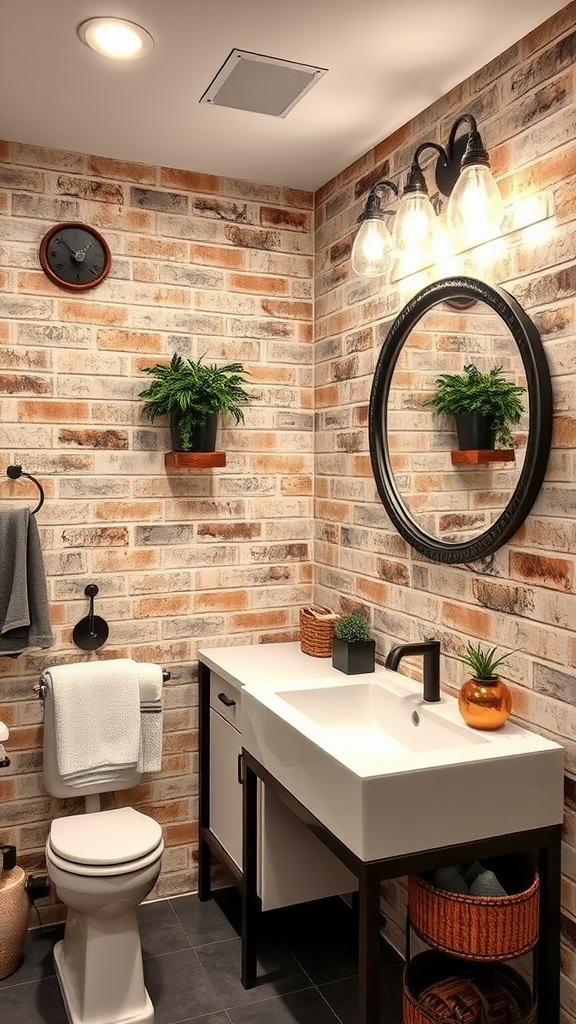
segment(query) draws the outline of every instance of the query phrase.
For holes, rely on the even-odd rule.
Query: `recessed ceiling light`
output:
[[[93,18],[82,23],[78,29],[78,34],[82,42],[100,54],[119,60],[131,60],[143,57],[150,53],[154,45],[153,40],[148,32],[136,24],[118,18]]]

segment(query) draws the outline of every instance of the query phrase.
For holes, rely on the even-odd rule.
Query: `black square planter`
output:
[[[375,671],[375,640],[371,639],[364,641],[349,642],[333,636],[332,647],[332,666],[345,674],[354,674],[369,673]]]

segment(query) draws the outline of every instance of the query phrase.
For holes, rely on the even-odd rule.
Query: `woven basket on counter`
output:
[[[538,937],[539,895],[539,877],[534,867],[525,857],[512,855],[499,858],[483,859],[482,864],[494,871],[504,888],[514,895],[498,896],[476,896],[458,893],[436,888],[432,883],[433,874],[413,875],[408,878],[408,911],[410,922],[416,933],[427,942],[444,951],[476,960],[506,960],[520,955],[535,947]]]
[[[535,1024],[536,1010],[529,986],[518,972],[501,963],[487,964],[469,963],[431,949],[414,957],[403,971],[403,1024]]]
[[[334,633],[335,624],[338,619],[337,615],[329,609],[318,606],[308,606],[300,610],[300,646],[303,653],[316,657],[332,657],[332,641]]]

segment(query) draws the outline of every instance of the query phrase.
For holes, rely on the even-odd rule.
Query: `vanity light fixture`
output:
[[[488,153],[484,146],[474,116],[468,113],[460,116],[452,125],[446,149],[432,141],[423,142],[415,151],[394,221],[390,246],[385,254],[383,241],[380,261],[370,257],[370,245],[375,252],[374,236],[378,217],[383,221],[386,215],[382,207],[383,185],[388,185],[398,196],[398,187],[384,179],[377,181],[370,191],[365,209],[358,220],[363,222],[353,245],[352,266],[362,277],[385,273],[390,260],[390,250],[398,257],[420,266],[433,259],[438,226],[436,212],[429,198],[428,189],[420,163],[421,154],[430,147],[438,153],[435,171],[435,179],[439,191],[449,198],[446,213],[446,219],[449,235],[460,251],[480,244],[497,236],[501,227],[503,212],[502,199],[497,185],[491,173]],[[458,130],[465,121],[470,125],[470,131],[457,137]],[[370,270],[361,269],[364,261]],[[358,248],[362,248],[362,255],[354,252]]]
[[[78,35],[82,42],[100,54],[118,60],[134,60],[149,55],[154,45],[151,35],[139,25],[122,19],[109,17],[99,17],[90,19],[82,23],[78,29]]]
[[[398,185],[386,178],[379,178],[371,187],[366,204],[357,221],[361,224],[352,249],[352,268],[363,278],[377,278],[388,269],[393,252],[393,241],[386,222],[386,217],[389,216],[381,206],[385,188],[390,188],[398,197]]]
[[[353,270],[360,276],[380,276],[388,270],[393,250],[392,237],[386,223],[387,214],[381,205],[386,189],[392,190],[398,196],[398,188],[394,182],[388,179],[379,179],[371,188],[365,207],[358,220],[361,224],[354,242],[351,257]]]

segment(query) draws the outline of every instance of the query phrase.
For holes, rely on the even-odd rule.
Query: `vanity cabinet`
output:
[[[206,901],[211,895],[210,879],[212,856],[228,867],[238,886],[242,880],[242,744],[241,721],[242,687],[245,682],[282,673],[285,679],[342,675],[333,669],[328,659],[315,659],[303,654],[298,644],[285,644],[199,650],[200,768],[199,898]],[[264,911],[357,890],[357,879],[284,804],[268,786],[258,786],[258,894]]]
[[[240,691],[214,673],[210,680],[209,736],[210,826],[214,836],[231,857],[237,867],[241,869],[242,855],[241,755],[242,743],[239,725],[240,707]]]

